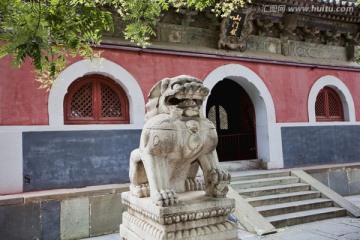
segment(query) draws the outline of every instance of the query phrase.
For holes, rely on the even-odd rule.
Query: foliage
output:
[[[360,46],[356,46],[355,49],[355,60],[359,65],[360,63]]]
[[[100,53],[94,51],[92,46],[100,44],[102,36],[105,31],[112,31],[114,13],[119,15],[122,19],[128,23],[124,31],[125,38],[144,47],[148,46],[151,36],[155,35],[154,27],[161,13],[170,7],[181,8],[194,8],[201,11],[210,7],[217,16],[228,17],[232,11],[240,7],[246,2],[250,2],[252,0],[0,0],[0,58],[9,54],[13,54],[13,65],[19,67],[27,58],[31,59],[37,74],[37,80],[41,83],[40,87],[49,90],[55,79],[68,63],[69,56],[79,55],[85,58],[97,57]],[[360,62],[360,53],[358,49],[356,61]],[[360,4],[360,0],[356,1]]]
[[[358,46],[357,45],[357,51],[356,60],[360,65],[360,47]],[[360,0],[357,0],[357,4],[360,4]]]
[[[153,29],[162,11],[170,7],[183,8],[194,8],[201,11],[211,6],[216,14],[223,17],[229,15],[231,11],[250,0],[131,0],[0,0],[0,58],[9,54],[13,54],[13,65],[19,67],[28,57],[32,60],[35,70],[38,74],[37,79],[41,84],[40,88],[49,89],[62,70],[66,67],[69,56],[79,55],[85,58],[91,58],[99,55],[91,47],[101,43],[101,38],[104,32],[113,30],[113,22],[114,10],[128,24],[124,30],[124,34],[126,38],[144,47],[149,44],[150,37],[156,35]]]
[[[156,35],[152,27],[155,26],[157,20],[160,16],[161,12],[168,9],[170,6],[178,9],[183,8],[194,8],[197,10],[201,11],[209,7],[213,7],[213,11],[218,15],[224,17],[230,15],[231,11],[243,5],[246,1],[250,3],[250,0],[223,0],[219,1],[211,0],[119,0],[119,4],[116,6],[119,13],[123,20],[128,20],[130,21],[125,30],[125,38],[144,46],[148,45],[150,37]]]
[[[13,66],[19,66],[24,62],[26,58],[31,58],[36,72],[39,73],[38,79],[41,83],[41,88],[48,89],[62,69],[66,66],[68,55],[73,56],[80,55],[86,58],[94,56],[91,44],[100,44],[102,33],[113,29],[111,13],[95,7],[95,5],[89,5],[78,3],[81,1],[53,0],[48,1],[40,0],[32,0],[28,1],[14,0],[2,0],[0,4],[0,40],[3,46],[0,50],[0,58],[8,54],[13,54]]]

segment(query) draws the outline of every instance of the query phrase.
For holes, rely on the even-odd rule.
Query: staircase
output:
[[[268,221],[276,228],[316,221],[335,217],[346,216],[347,214],[345,208],[336,207],[333,201],[323,196],[319,191],[313,190],[309,184],[301,182],[299,177],[292,175],[290,171],[280,171],[276,172],[262,171],[256,171],[254,172],[244,172],[240,175],[232,174],[232,180],[231,187],[254,208]]]

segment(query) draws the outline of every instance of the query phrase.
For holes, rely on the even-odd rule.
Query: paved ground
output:
[[[120,240],[120,238],[119,233],[115,233],[117,234],[113,234],[102,236],[97,237],[82,239],[85,240]]]
[[[281,229],[279,229],[277,233],[261,237],[250,234],[246,232],[244,233],[239,233],[240,239],[245,240],[336,240],[360,240],[360,219],[358,219],[347,217],[343,217],[341,218],[324,220],[322,221],[299,225]]]
[[[242,240],[360,240],[360,218],[342,217],[341,218],[331,219],[310,223],[293,226],[285,228],[279,229],[277,233],[272,234],[264,236],[258,236],[245,231],[239,231],[239,238]],[[119,233],[98,237],[92,238],[88,238],[85,240],[120,240]],[[358,196],[345,197],[350,201],[359,207],[360,207],[360,195],[356,195]]]

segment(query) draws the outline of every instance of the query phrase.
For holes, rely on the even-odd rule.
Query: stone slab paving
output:
[[[309,223],[278,229],[278,232],[273,234],[262,236],[258,236],[254,234],[250,233],[246,231],[239,230],[239,238],[242,240],[360,240],[360,218],[343,217],[339,218],[325,220]],[[86,240],[120,240],[119,233],[109,235],[91,238],[86,238]],[[359,207],[360,207],[360,194],[355,196],[345,197],[347,199]]]
[[[115,234],[111,234],[102,236],[89,238],[83,239],[84,240],[120,240],[120,237],[119,233],[113,233]]]
[[[293,226],[286,228],[278,229],[278,232],[274,234],[264,236],[260,236],[252,235],[246,232],[239,232],[240,239],[245,240],[311,240],[360,240],[360,219],[345,217],[341,218],[331,219],[310,223]]]

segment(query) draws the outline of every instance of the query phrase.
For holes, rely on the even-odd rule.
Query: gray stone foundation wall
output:
[[[334,125],[330,126],[310,126],[288,127],[281,127],[284,168],[297,167],[331,164],[343,164],[360,162],[360,125]]]
[[[313,177],[322,183],[342,196],[360,195],[360,163],[353,164],[338,166],[331,166],[318,168],[314,168],[306,170],[305,171]]]
[[[26,192],[50,189],[68,188],[83,187],[97,185],[127,183],[129,179],[128,175],[130,154],[132,150],[137,148],[140,137],[141,130],[88,130],[84,131],[55,131],[33,132],[23,132],[23,191]]]
[[[110,185],[94,186],[82,188],[70,189],[59,189],[0,196],[0,240],[7,239],[26,240],[31,239],[54,240],[58,239],[63,240],[78,239],[103,235],[118,232],[119,226],[122,222],[122,213],[127,210],[126,206],[121,203],[121,193],[128,191],[128,184],[112,184]],[[303,170],[339,194],[343,196],[355,195],[360,194],[360,163],[355,164],[335,165],[315,167],[308,167]]]
[[[42,191],[29,193],[0,196],[0,239],[33,240],[39,239],[46,240],[54,240],[59,239],[63,240],[78,239],[109,234],[119,231],[119,226],[122,221],[122,213],[127,209],[121,202],[121,193],[129,190],[127,184],[95,186],[77,189],[67,189]]]

